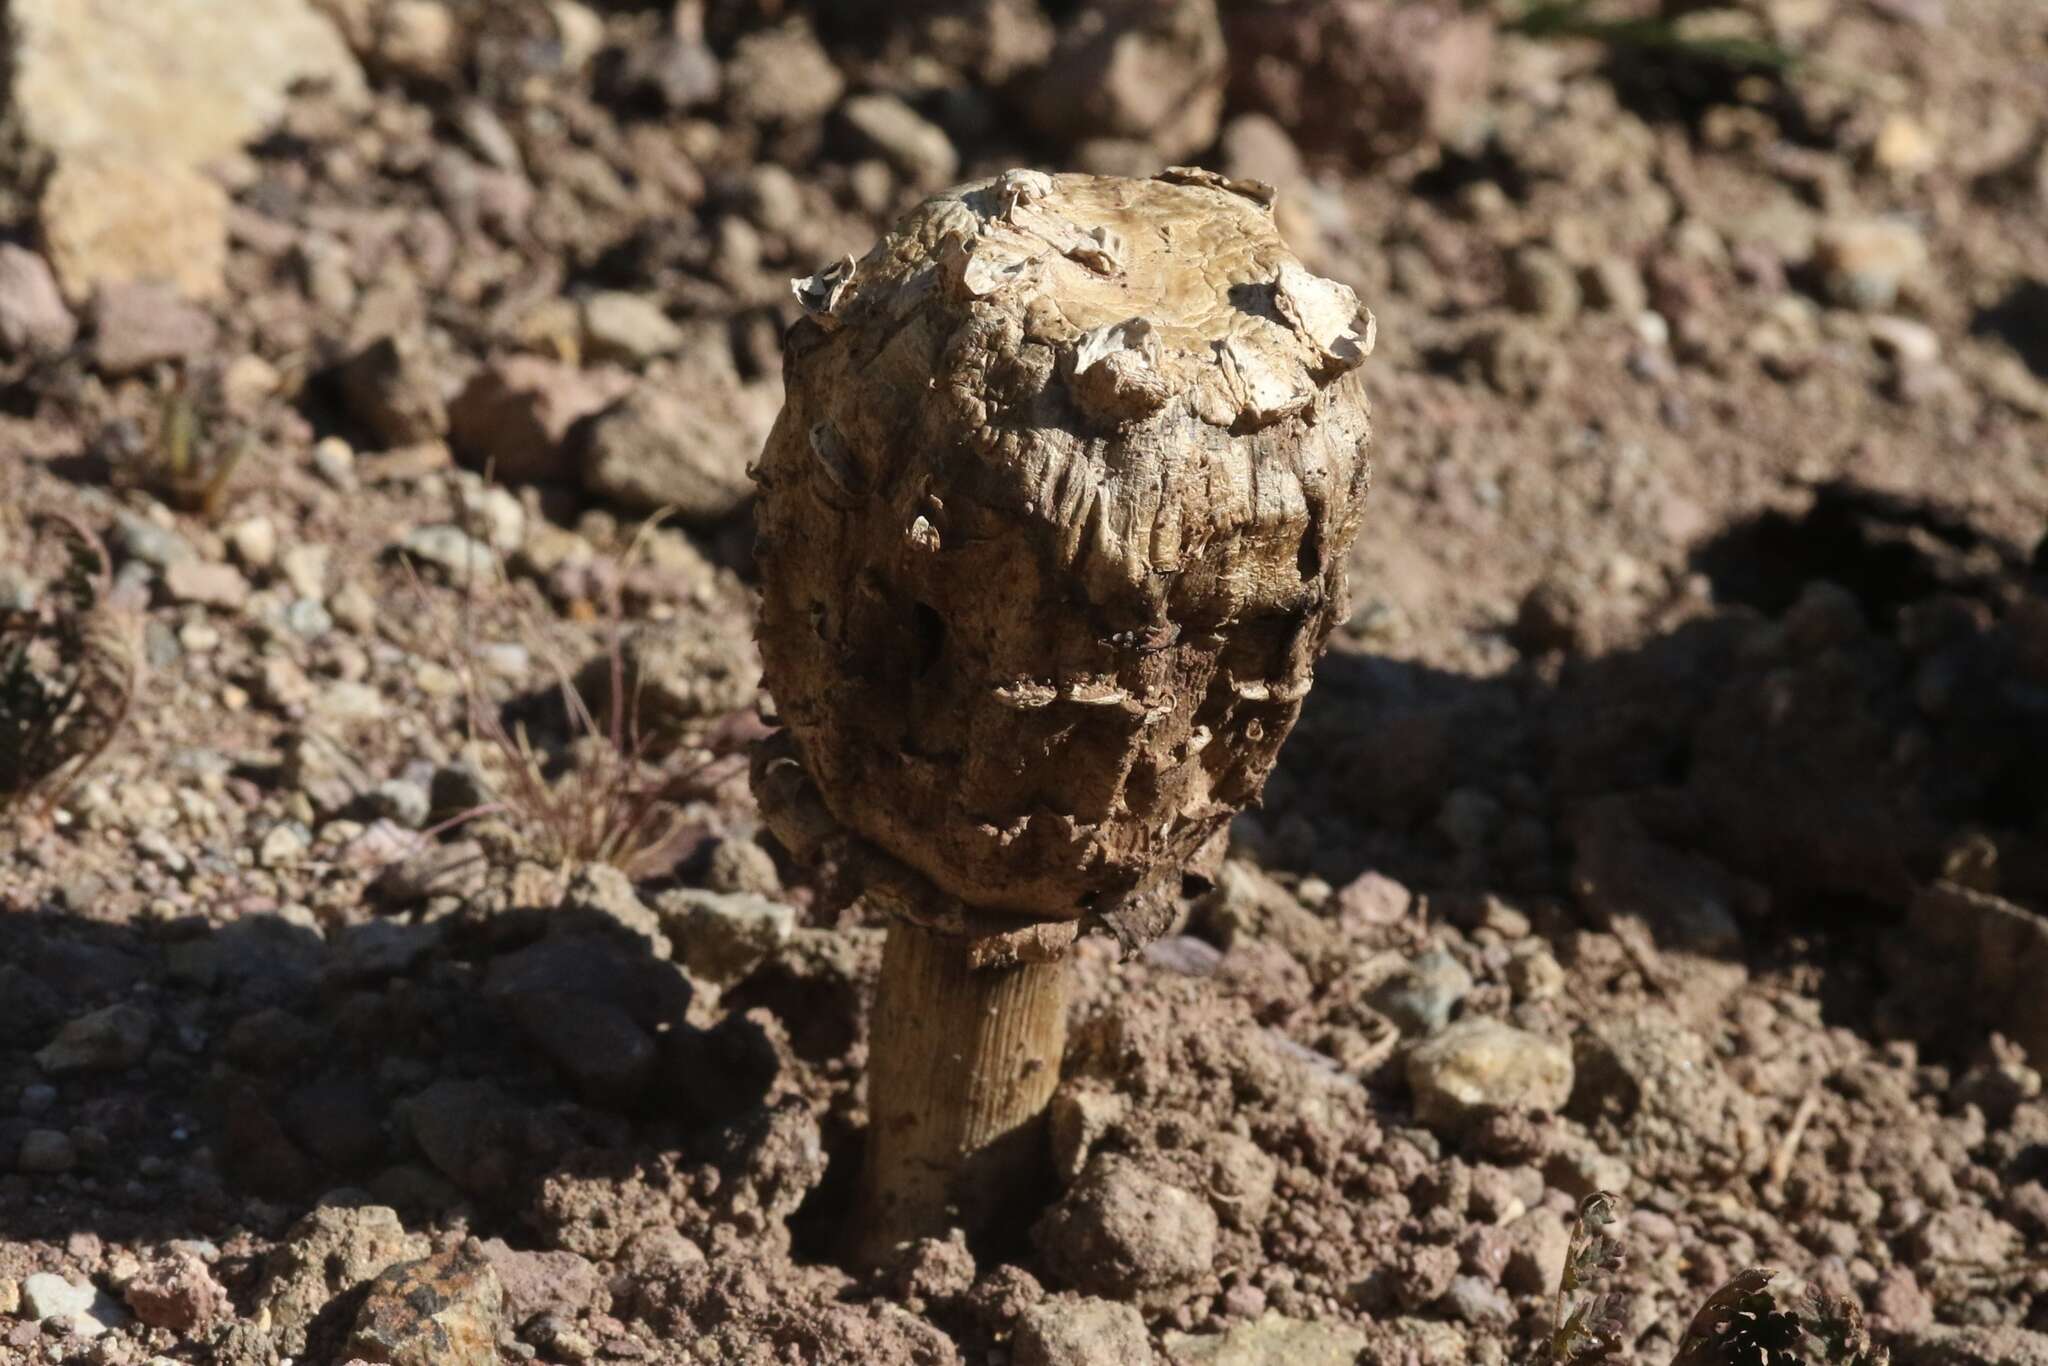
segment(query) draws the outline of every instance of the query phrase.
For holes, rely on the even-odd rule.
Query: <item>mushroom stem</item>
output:
[[[953,1225],[974,1233],[1011,1202],[1031,1196],[1044,1164],[1043,1116],[1058,1080],[1066,1033],[1067,967],[1064,960],[976,966],[968,938],[936,932],[898,920],[888,930],[871,1038],[868,1077],[869,1137],[861,1183],[859,1215],[851,1226],[854,1261],[876,1266],[901,1241],[942,1234]]]

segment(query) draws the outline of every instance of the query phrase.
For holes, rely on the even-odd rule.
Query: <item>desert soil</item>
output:
[[[1667,1362],[1695,1305],[1754,1264],[1853,1297],[1901,1364],[2048,1363],[2048,11],[2035,0],[1753,0],[1686,21],[1794,54],[1793,69],[1496,31],[1478,6],[1273,0],[585,3],[549,0],[154,0],[143,18],[75,0],[15,0],[0,218],[0,614],[30,634],[63,618],[61,513],[105,542],[103,609],[135,633],[136,688],[111,749],[49,810],[20,796],[0,851],[0,1362],[35,1363],[1442,1363],[1531,1361],[1550,1327],[1573,1209],[1596,1189],[1623,1196],[1619,1359]],[[1146,174],[1181,162],[1273,182],[1289,242],[1376,311],[1374,491],[1351,569],[1354,602],[1267,792],[1173,933],[1132,962],[1085,940],[1043,1180],[990,1235],[911,1244],[878,1274],[838,1260],[865,1123],[862,1077],[881,926],[831,897],[759,831],[744,756],[762,728],[746,469],[776,411],[790,279],[864,247],[922,193],[1016,165]],[[665,784],[651,839],[620,867],[565,857],[560,837],[630,767]],[[645,753],[627,765],[602,730],[615,631]],[[556,820],[538,818],[492,729],[564,784]],[[564,704],[560,680],[580,676],[597,733]]]

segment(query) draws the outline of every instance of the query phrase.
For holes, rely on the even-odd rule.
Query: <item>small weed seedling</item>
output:
[[[1670,1366],[1887,1366],[1889,1353],[1873,1345],[1855,1305],[1812,1285],[1796,1308],[1783,1307],[1769,1289],[1775,1273],[1752,1267],[1737,1274],[1706,1300],[1688,1326]],[[1536,1366],[1556,1366],[1609,1359],[1619,1352],[1626,1315],[1621,1297],[1611,1287],[1624,1258],[1620,1239],[1609,1231],[1617,1224],[1617,1198],[1598,1191],[1581,1202],[1560,1282],[1552,1333]]]

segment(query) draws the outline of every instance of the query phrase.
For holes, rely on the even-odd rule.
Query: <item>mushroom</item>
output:
[[[784,728],[755,755],[754,780],[766,820],[795,856],[832,869],[890,917],[869,1056],[869,1134],[853,1255],[872,1263],[902,1240],[980,1225],[1029,1191],[1065,1037],[1065,953],[1083,927],[1110,930],[1130,953],[1166,929],[1183,874],[1214,869],[1233,815],[1257,796],[1309,688],[1313,662],[1345,610],[1344,561],[1368,488],[1369,406],[1356,372],[1373,346],[1373,322],[1350,289],[1307,272],[1275,232],[1267,186],[1177,168],[1150,180],[1014,171],[927,199],[865,256],[794,284],[804,314],[786,335],[786,401],[755,471],[764,676]]]

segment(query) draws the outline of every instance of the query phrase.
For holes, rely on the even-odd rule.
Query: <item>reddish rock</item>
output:
[[[573,424],[624,395],[632,386],[630,375],[605,369],[585,371],[532,356],[509,356],[491,363],[467,384],[450,407],[448,417],[451,444],[465,463],[491,469],[497,478],[510,482],[562,482],[573,478],[576,470],[563,441]]]
[[[201,1330],[230,1307],[227,1294],[203,1261],[186,1253],[174,1253],[151,1262],[142,1272],[129,1282],[123,1293],[128,1307],[142,1324],[187,1336]]]

